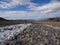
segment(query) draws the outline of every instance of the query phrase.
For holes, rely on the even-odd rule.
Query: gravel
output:
[[[14,36],[14,39],[8,40],[10,41],[5,42],[5,45],[60,45],[60,29],[58,29],[51,27],[44,25],[46,24],[39,23],[35,23],[31,25],[26,28],[22,31],[21,30],[19,34]]]

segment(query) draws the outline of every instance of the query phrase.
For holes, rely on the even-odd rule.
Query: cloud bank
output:
[[[11,19],[14,18],[14,19],[18,19],[19,17],[20,19],[39,19],[40,18],[40,19],[44,19],[44,18],[56,17],[56,16],[59,17],[60,16],[60,2],[56,0],[51,0],[51,2],[47,4],[41,6],[37,6],[37,4],[36,3],[32,3],[31,0],[11,0],[11,1],[9,1],[9,3],[6,2],[2,2],[2,1],[0,2],[0,8],[7,8],[8,9],[18,5],[29,5],[29,6],[27,6],[28,9],[31,10],[31,12],[28,12],[28,11],[4,11],[4,12],[2,12],[0,11],[0,17],[5,17],[6,18],[6,17],[10,19],[11,18]],[[10,18],[9,17],[10,17]]]
[[[31,0],[9,0],[9,4],[8,2],[6,2],[0,1],[0,8],[11,8],[18,5],[25,5],[31,2],[29,1]],[[8,1],[8,0],[7,0],[7,1]]]

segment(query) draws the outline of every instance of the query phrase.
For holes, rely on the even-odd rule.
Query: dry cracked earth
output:
[[[19,35],[16,35],[14,39],[11,40],[6,42],[5,45],[60,45],[60,29],[55,29],[51,27],[45,26],[44,24],[40,24],[37,23],[33,24],[30,26],[29,26],[18,34]]]

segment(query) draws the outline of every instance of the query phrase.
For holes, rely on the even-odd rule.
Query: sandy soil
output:
[[[60,27],[60,22],[38,22],[41,23],[51,25],[55,26],[56,27]]]

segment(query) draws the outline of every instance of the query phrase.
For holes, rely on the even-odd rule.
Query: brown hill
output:
[[[44,22],[60,22],[60,17],[54,17],[56,18],[51,18],[43,20],[39,20],[39,21]]]
[[[0,21],[6,21],[6,19],[5,19],[1,17],[0,16]]]
[[[36,22],[41,23],[42,23],[51,25],[60,27],[60,17],[54,17],[56,18],[51,18],[44,20],[39,20]]]
[[[3,26],[7,26],[16,24],[27,23],[32,23],[36,21],[34,20],[21,20],[23,19],[17,20],[8,20],[0,17],[0,27]]]

